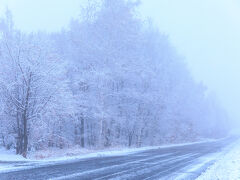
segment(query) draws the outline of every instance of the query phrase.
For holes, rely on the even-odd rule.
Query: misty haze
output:
[[[0,180],[153,180],[240,180],[240,36],[240,1],[234,0],[86,0],[0,0]]]

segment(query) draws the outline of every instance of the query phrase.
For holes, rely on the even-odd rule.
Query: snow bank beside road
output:
[[[153,146],[137,148],[115,148],[103,150],[91,150],[79,148],[75,148],[63,149],[62,150],[58,149],[52,149],[44,151],[41,151],[30,154],[30,159],[35,160],[39,160],[44,162],[48,161],[49,162],[57,161],[74,160],[89,158],[111,156],[119,156],[131,154],[149,150],[152,150],[162,148],[167,148],[184,146],[197,144],[204,143],[213,142],[223,140],[221,139],[216,140],[212,139],[205,139],[205,140],[197,142],[188,143],[174,144],[165,145],[157,146]]]
[[[32,161],[29,160],[24,158],[20,155],[16,155],[14,151],[10,150],[6,150],[5,148],[1,148],[0,146],[0,171],[6,170],[10,170],[14,168],[16,165],[25,164]]]
[[[137,148],[123,148],[123,147],[107,149],[103,150],[92,149],[92,150],[87,149],[83,149],[80,147],[74,147],[66,149],[50,149],[39,151],[33,152],[29,152],[28,157],[28,159],[23,158],[21,155],[16,155],[14,150],[6,150],[5,148],[1,147],[0,148],[0,162],[16,162],[21,161],[19,162],[28,161],[58,161],[65,160],[78,159],[95,157],[104,156],[114,156],[127,155],[133,153],[135,153],[148,150],[152,150],[162,148],[167,148],[184,146],[202,143],[220,141],[224,139],[206,139],[201,141],[195,142],[186,143],[174,144],[170,144],[158,146],[153,146]]]
[[[38,152],[32,152],[28,155],[30,159],[25,159],[21,156],[15,155],[13,151],[7,151],[3,149],[0,150],[0,172],[7,172],[17,170],[36,168],[43,166],[45,166],[57,164],[61,164],[88,158],[104,157],[115,156],[123,156],[140,152],[144,151],[157,149],[161,148],[165,148],[178,147],[196,144],[209,142],[220,141],[221,140],[206,140],[204,141],[191,143],[179,144],[175,144],[151,147],[135,148],[123,149],[125,148],[118,148],[99,151],[100,150],[89,150],[76,148],[62,149],[64,150],[55,149]]]
[[[237,142],[237,143],[232,146],[230,151],[227,153],[221,156],[221,158],[210,167],[208,168],[206,172],[204,172],[201,176],[196,179],[199,180],[240,180],[240,141]]]
[[[160,148],[160,146],[157,146],[153,147],[134,148],[128,149],[120,149],[104,150],[100,151],[94,150],[79,149],[71,148],[66,150],[66,149],[62,151],[58,149],[54,149],[45,151],[41,151],[38,155],[38,156],[42,154],[44,155],[41,157],[47,157],[49,158],[38,160],[33,160],[37,158],[35,158],[35,153],[39,153],[40,152],[33,152],[30,154],[30,158],[31,159],[27,160],[22,157],[18,155],[16,155],[12,152],[4,150],[0,151],[0,173],[16,171],[21,170],[37,168],[44,167],[52,165],[67,163],[77,161],[82,159],[91,158],[101,157],[118,156],[122,156],[149,150],[152,150]],[[4,160],[2,159],[7,160],[8,157],[10,161],[2,161]],[[50,153],[47,156],[46,155],[46,153]]]
[[[24,161],[28,161],[28,160],[24,158],[20,155],[16,155],[14,151],[10,150],[6,150],[5,148],[1,148],[0,146],[0,165],[2,161],[3,162],[11,162],[22,161],[20,162]]]

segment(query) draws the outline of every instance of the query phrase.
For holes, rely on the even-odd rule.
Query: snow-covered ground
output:
[[[19,155],[16,155],[14,150],[7,150],[1,147],[0,148],[0,162],[3,161],[11,161],[9,162],[16,161],[48,161],[56,161],[67,160],[78,159],[103,156],[111,156],[124,155],[153,149],[164,148],[174,147],[188,145],[196,144],[206,142],[212,142],[217,141],[219,140],[209,139],[205,139],[201,141],[188,143],[170,144],[158,146],[153,146],[137,148],[130,148],[118,147],[104,150],[88,149],[84,149],[80,147],[74,147],[66,149],[50,149],[33,152],[28,153],[28,158],[26,159]]]
[[[9,151],[2,149],[0,149],[0,172],[12,171],[12,170],[38,167],[53,164],[60,164],[71,161],[75,161],[86,158],[102,157],[113,156],[118,156],[127,155],[143,151],[156,149],[173,147],[182,146],[207,142],[218,141],[216,140],[204,140],[204,141],[192,143],[174,144],[170,145],[156,146],[152,147],[134,148],[125,149],[123,148],[116,148],[109,150],[101,150],[103,151],[95,150],[88,150],[75,147],[76,148],[65,149],[61,150],[57,149],[52,149],[44,151],[32,152],[29,155],[29,159],[24,159],[22,156],[14,154],[14,151]]]
[[[18,161],[27,161],[26,159],[19,155],[16,155],[14,151],[12,150],[7,150],[3,148],[0,148],[0,162],[3,161],[13,162]]]
[[[172,147],[174,145],[170,145],[166,146],[156,146],[152,147],[132,148],[125,149],[119,148],[117,148],[109,150],[90,150],[75,148],[65,149],[61,150],[57,149],[53,149],[42,151],[35,152],[31,152],[29,156],[29,159],[25,159],[21,156],[19,155],[15,155],[13,151],[9,151],[2,149],[1,148],[0,155],[0,172],[8,172],[16,170],[20,170],[24,169],[35,168],[48,165],[61,164],[66,163],[70,161],[75,161],[88,158],[100,157],[115,156],[121,156],[144,151],[149,150],[168,147]],[[190,144],[188,143],[186,144],[178,144],[174,146],[180,146]]]
[[[30,160],[28,160],[19,155],[16,155],[14,151],[10,150],[7,150],[3,148],[0,148],[0,171],[3,170],[8,170],[13,168],[18,164],[20,163],[24,164],[30,162]]]
[[[240,180],[240,139],[238,142],[234,143],[234,144],[231,148],[230,147],[228,152],[224,154],[222,154],[218,161],[217,161],[204,172],[201,176],[196,179],[199,180]]]
[[[80,147],[75,147],[67,149],[51,149],[30,153],[29,158],[29,159],[34,160],[40,160],[46,162],[59,161],[72,160],[76,160],[86,158],[98,157],[105,156],[118,156],[130,154],[148,150],[152,150],[162,148],[176,147],[181,146],[197,144],[205,142],[210,142],[219,141],[217,140],[210,139],[207,139],[197,142],[188,143],[172,144],[157,146],[153,146],[137,148],[125,148],[121,147],[117,148],[113,148],[104,150],[95,150],[83,149]]]

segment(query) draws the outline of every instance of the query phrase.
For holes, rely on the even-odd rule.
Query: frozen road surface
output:
[[[217,159],[219,153],[233,141],[233,138],[219,141],[172,147],[162,148],[152,150],[148,150],[123,156],[118,156],[98,157],[72,161],[67,161],[63,163],[54,164],[22,170],[0,173],[0,180],[46,180],[50,179],[55,180],[69,179],[74,180],[87,180],[124,179],[134,180],[149,179],[149,180],[156,179],[165,179],[169,180],[174,179],[186,179],[188,180],[195,179],[210,165]]]

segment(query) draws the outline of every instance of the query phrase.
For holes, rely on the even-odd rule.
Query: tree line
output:
[[[60,32],[50,33],[39,32],[31,33],[25,33],[15,28],[12,18],[11,12],[7,11],[5,15],[0,22],[0,143],[8,149],[12,148],[16,149],[16,153],[27,157],[27,152],[31,150],[37,150],[55,147],[60,148],[66,148],[77,145],[83,148],[103,148],[120,146],[125,147],[138,147],[197,140],[198,138],[211,137],[223,137],[228,130],[226,113],[206,91],[204,86],[194,81],[183,60],[169,42],[168,37],[160,32],[148,21],[141,19],[137,12],[138,3],[124,0],[102,0],[89,2],[80,12],[80,18],[72,20],[68,28],[64,29]]]

